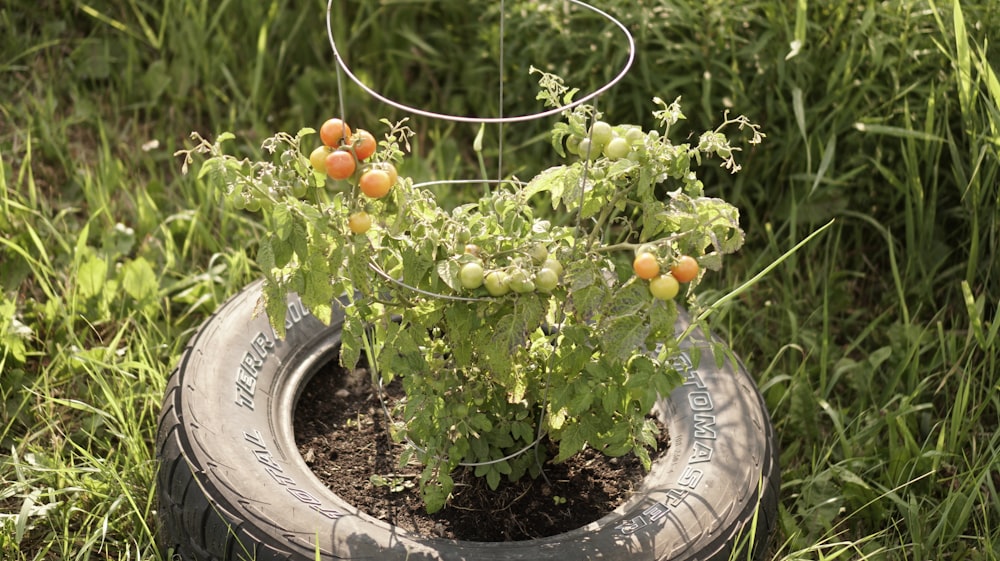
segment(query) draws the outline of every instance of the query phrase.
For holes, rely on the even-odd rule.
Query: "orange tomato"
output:
[[[640,278],[646,280],[652,279],[658,275],[660,271],[660,267],[655,255],[651,253],[641,253],[635,257],[633,264],[633,269],[636,275]]]
[[[685,283],[690,282],[696,278],[700,271],[700,267],[697,261],[693,257],[685,255],[680,257],[671,267],[671,273],[678,282]]]
[[[393,182],[388,172],[382,168],[375,167],[364,172],[359,179],[359,186],[362,192],[367,196],[371,198],[381,198],[387,195],[393,186]]]
[[[356,170],[356,161],[354,155],[350,152],[346,150],[337,150],[329,154],[326,158],[325,165],[328,176],[337,180],[346,179],[352,176]]]
[[[377,147],[377,143],[374,136],[364,129],[358,129],[352,139],[354,150],[358,160],[362,161],[366,160],[374,154]]]
[[[340,146],[344,142],[348,141],[351,136],[351,129],[344,121],[338,118],[331,118],[323,123],[320,130],[320,136],[323,143],[327,146],[335,148]]]

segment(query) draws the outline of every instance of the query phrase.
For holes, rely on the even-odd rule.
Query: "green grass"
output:
[[[782,442],[783,490],[773,559],[1000,559],[1000,373],[997,311],[1000,304],[1000,89],[991,39],[1000,35],[1000,14],[989,3],[915,2],[834,2],[605,0],[597,5],[620,15],[639,40],[639,57],[629,78],[599,102],[614,120],[643,122],[649,98],[683,95],[692,131],[712,125],[727,107],[762,123],[768,140],[744,157],[741,175],[707,169],[710,189],[741,207],[748,244],[699,294],[703,305],[720,299],[829,221],[834,224],[745,292],[725,303],[711,321],[758,377]],[[153,443],[164,380],[188,337],[218,304],[256,276],[251,261],[259,229],[252,217],[230,213],[181,169],[173,151],[186,145],[189,132],[237,131],[248,153],[270,130],[296,130],[340,111],[323,18],[326,3],[262,2],[126,1],[16,0],[1,7],[0,97],[0,558],[17,560],[156,558]],[[440,111],[497,113],[495,31],[465,17],[467,3],[402,3],[344,2],[349,15],[338,25],[354,67],[393,96]],[[530,108],[529,84],[518,80],[527,64],[552,65],[575,85],[591,89],[619,61],[620,40],[589,18],[569,19],[528,11],[509,20],[508,113]],[[420,131],[410,173],[422,178],[474,175],[479,165],[471,146],[477,127],[414,120]],[[545,164],[549,150],[536,140],[546,125],[504,128],[506,170],[523,176]],[[350,88],[345,110],[353,122],[371,122],[390,111]],[[486,142],[487,165],[496,163],[495,142]],[[432,17],[443,22],[430,30],[420,23]],[[560,31],[539,34],[552,20]]]

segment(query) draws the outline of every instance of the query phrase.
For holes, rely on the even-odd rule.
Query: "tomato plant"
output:
[[[502,476],[512,479],[537,473],[539,456],[561,461],[588,447],[617,455],[632,453],[648,466],[657,428],[647,415],[657,397],[683,381],[671,364],[678,350],[674,326],[681,281],[690,283],[684,294],[693,295],[702,269],[718,270],[724,256],[738,250],[744,241],[737,209],[720,199],[706,196],[696,168],[705,159],[722,157],[728,170],[738,170],[727,134],[736,129],[761,140],[756,126],[740,116],[698,136],[678,129],[684,118],[679,103],[655,99],[653,128],[608,123],[594,105],[578,105],[553,126],[551,140],[555,152],[565,158],[525,182],[502,183],[473,202],[446,209],[427,191],[397,172],[414,133],[404,122],[387,124],[384,142],[335,118],[324,122],[318,132],[323,145],[302,157],[316,142],[307,128],[294,135],[279,133],[263,143],[265,158],[255,161],[226,155],[221,145],[231,134],[188,151],[210,154],[198,176],[219,189],[232,208],[256,212],[264,227],[256,258],[266,283],[264,305],[277,335],[282,337],[287,293],[295,290],[316,318],[329,323],[337,306],[344,312],[340,362],[351,368],[369,347],[384,383],[401,377],[407,397],[392,412],[395,438],[417,444],[407,453],[426,467],[418,483],[429,511],[444,506],[454,485],[453,472],[466,463],[485,467],[476,470],[494,489]],[[543,75],[541,99],[559,107],[572,92],[552,75]],[[358,189],[328,186],[319,171],[340,178],[356,177]],[[554,224],[543,218],[551,213],[572,219]],[[541,434],[553,445],[537,447]]]

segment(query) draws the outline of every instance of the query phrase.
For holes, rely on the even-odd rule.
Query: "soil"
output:
[[[367,370],[361,369],[348,373],[333,363],[320,370],[304,389],[294,415],[294,428],[299,452],[313,472],[337,495],[370,515],[419,535],[474,541],[513,541],[547,537],[575,529],[600,518],[627,500],[642,481],[645,472],[639,459],[632,455],[610,458],[589,448],[560,464],[546,463],[543,470],[544,477],[533,479],[527,476],[514,483],[503,479],[497,491],[489,490],[485,480],[464,469],[454,474],[456,485],[448,505],[437,513],[426,514],[416,484],[420,472],[419,465],[399,469],[398,459],[403,446],[393,442],[387,431],[386,417],[377,393],[372,388]],[[663,426],[657,450],[651,454],[654,459],[665,451],[669,442]],[[388,400],[398,398],[402,391],[389,385]],[[393,484],[374,485],[371,476],[380,476]]]

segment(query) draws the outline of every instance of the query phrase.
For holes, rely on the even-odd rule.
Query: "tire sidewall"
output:
[[[256,282],[228,301],[197,333],[177,374],[180,388],[175,404],[178,412],[181,454],[185,457],[210,503],[241,532],[232,535],[248,536],[271,549],[288,552],[290,559],[315,559],[316,551],[330,559],[487,560],[647,559],[652,560],[713,559],[730,551],[733,534],[743,532],[761,497],[762,479],[774,454],[770,424],[753,381],[734,357],[712,353],[721,347],[712,345],[698,329],[683,344],[685,351],[676,364],[686,383],[658,402],[655,411],[670,431],[671,447],[655,463],[632,498],[617,509],[568,533],[537,540],[496,543],[465,542],[416,536],[362,512],[329,490],[309,469],[296,448],[292,426],[294,407],[310,376],[329,361],[336,360],[343,318],[336,309],[329,326],[312,317],[294,294],[289,297],[285,339],[278,339],[261,309],[261,282]],[[255,544],[239,544],[251,552]]]

